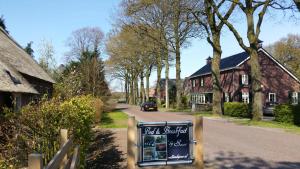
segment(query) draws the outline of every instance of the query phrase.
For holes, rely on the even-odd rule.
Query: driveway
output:
[[[237,125],[222,119],[218,119],[204,118],[204,156],[206,168],[233,168],[237,169],[244,168],[248,169],[261,168],[295,169],[300,168],[300,135],[289,133],[279,129],[275,129],[256,127]],[[141,112],[137,106],[122,105],[121,104],[117,106],[123,109],[127,114],[135,116],[138,121],[170,121],[193,120],[193,116],[186,113],[152,112]]]

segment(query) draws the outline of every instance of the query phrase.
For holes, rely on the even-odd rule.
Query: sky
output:
[[[55,57],[58,64],[65,63],[65,58],[64,56],[68,49],[66,42],[68,38],[74,30],[89,26],[93,27],[98,26],[106,34],[113,28],[114,18],[120,0],[43,0],[0,0],[0,15],[4,16],[7,28],[11,35],[21,46],[25,46],[28,42],[33,41],[33,48],[35,52],[35,58],[38,59],[38,44],[44,39],[52,42],[55,52]],[[288,17],[284,17],[284,13],[278,12],[266,16],[261,30],[260,39],[264,41],[263,45],[266,46],[279,40],[289,34],[300,34],[300,20],[297,21]],[[212,56],[212,49],[205,39],[191,39],[189,47],[182,49],[181,56],[181,77],[188,77],[200,68],[205,65],[207,56]],[[233,35],[225,28],[222,34],[221,42],[223,53],[222,57],[229,56],[243,51],[237,43]],[[245,29],[242,15],[235,14],[234,21],[239,31],[243,32],[242,37],[246,42]],[[120,90],[120,82],[112,81],[111,86],[111,90]],[[150,79],[153,86],[156,79],[156,72],[153,72]],[[175,78],[175,67],[170,69],[170,78]],[[161,76],[164,77],[164,70]],[[104,55],[104,60],[108,57]]]

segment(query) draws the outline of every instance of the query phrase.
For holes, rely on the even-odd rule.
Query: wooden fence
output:
[[[68,138],[68,131],[65,129],[61,129],[60,134],[60,144],[61,148],[59,150],[48,164],[44,166],[42,156],[42,154],[33,153],[28,156],[28,169],[60,169],[74,169],[79,168],[80,161],[80,157],[79,146],[73,144],[73,138]],[[72,150],[73,146],[74,147],[73,152]],[[71,156],[69,153],[72,152]]]

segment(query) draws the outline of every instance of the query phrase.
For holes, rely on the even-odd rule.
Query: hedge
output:
[[[291,124],[300,125],[300,105],[294,105],[284,104],[280,104],[275,107],[274,112],[275,121],[281,122],[283,123],[287,123]]]
[[[249,112],[249,109],[247,104],[238,102],[225,102],[224,105],[224,115],[230,116],[233,117],[250,118],[251,116]]]

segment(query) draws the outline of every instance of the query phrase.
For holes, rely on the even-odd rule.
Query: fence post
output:
[[[68,130],[66,129],[61,129],[60,132],[60,148],[62,148],[64,144],[68,141]],[[60,165],[60,168],[64,168],[67,163],[68,159],[67,154],[66,154],[63,159]]]
[[[136,123],[135,118],[134,116],[130,116],[128,119],[127,139],[127,168],[130,169],[135,169],[135,162],[136,146],[135,148],[136,140],[136,131],[135,133],[136,127]]]
[[[195,147],[195,168],[200,169],[204,169],[203,152],[203,118],[201,117],[195,117],[194,124],[195,124],[194,131],[196,144]]]
[[[35,154],[30,154],[28,157],[28,169],[43,169],[43,161],[42,156],[41,154],[33,153]]]

